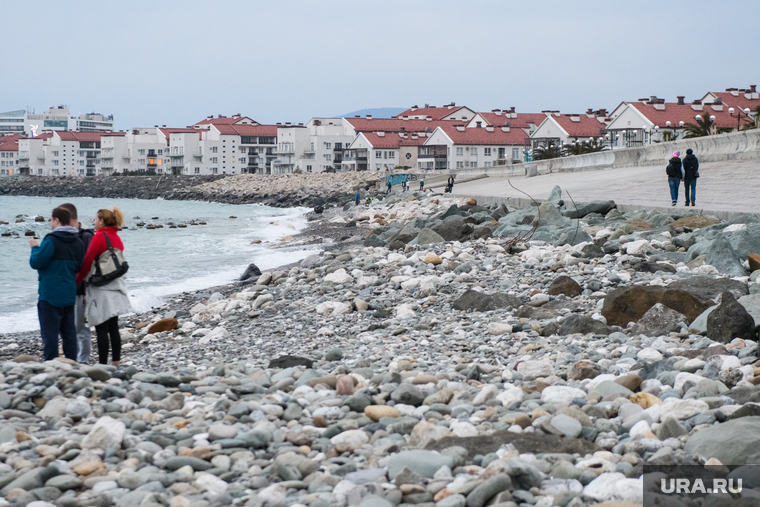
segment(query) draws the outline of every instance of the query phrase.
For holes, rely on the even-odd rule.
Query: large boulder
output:
[[[587,334],[591,333],[608,335],[612,331],[608,325],[587,315],[570,314],[559,322],[552,322],[546,325],[542,331],[543,336],[550,336],[554,334],[563,336],[573,334]]]
[[[518,297],[507,294],[501,293],[488,294],[470,289],[452,303],[452,307],[457,310],[466,311],[468,310],[481,312],[494,310],[508,307],[517,308],[523,303]]]
[[[684,448],[684,452],[706,460],[710,458],[715,458],[724,463],[735,465],[752,464],[760,462],[760,416],[750,416],[729,421],[703,429],[693,434],[688,440]]]
[[[721,302],[715,310],[711,312],[707,318],[707,336],[711,339],[725,343],[729,343],[735,338],[754,340],[756,337],[756,327],[754,319],[747,311],[743,305],[738,302],[730,292],[724,292],[721,298]]]
[[[424,245],[442,243],[445,241],[444,238],[432,230],[427,228],[423,228],[415,238],[407,244],[414,246],[415,245]]]
[[[457,241],[462,239],[475,230],[472,224],[465,221],[465,218],[459,215],[450,215],[438,224],[432,227],[433,231],[446,241]]]
[[[659,303],[684,315],[690,322],[698,317],[703,312],[712,305],[704,302],[687,291],[655,286],[636,286],[616,289],[609,292],[605,298],[601,314],[606,318],[608,324],[626,327],[629,322],[638,322],[650,308]]]
[[[565,275],[562,275],[554,279],[547,291],[547,294],[552,295],[558,295],[562,294],[571,298],[578,296],[582,293],[583,289],[577,282],[570,277]]]
[[[577,208],[571,204],[565,202],[566,208],[562,213],[562,215],[571,219],[582,218],[591,213],[598,213],[605,216],[611,209],[616,208],[614,201],[610,201],[600,200],[601,201],[596,201],[580,203],[577,204]]]
[[[747,284],[736,280],[725,278],[715,278],[703,276],[694,276],[694,277],[682,280],[678,280],[668,285],[669,289],[685,290],[705,303],[709,303],[713,304],[717,303],[717,298],[725,291],[731,292],[737,299],[749,293]]]
[[[705,263],[713,266],[721,273],[733,276],[746,276],[747,272],[744,268],[737,253],[724,235],[719,235],[707,249],[705,253]]]
[[[679,331],[680,328],[679,323],[687,320],[684,315],[664,305],[657,303],[649,309],[633,327],[630,331],[634,334],[643,334],[649,336],[655,336],[666,335],[673,331]]]
[[[239,279],[239,281],[245,281],[255,277],[257,279],[263,274],[258,267],[252,262],[246,269]]]
[[[100,449],[104,451],[108,449],[118,450],[121,449],[122,441],[126,431],[126,427],[124,423],[109,416],[102,416],[96,423],[82,441],[81,446],[84,449]]]
[[[387,466],[388,470],[388,477],[392,479],[402,470],[406,468],[415,473],[421,477],[432,478],[435,473],[443,466],[454,467],[454,461],[452,457],[441,454],[437,452],[426,450],[409,450],[400,452],[393,456]]]
[[[740,297],[738,301],[752,317],[757,325],[760,325],[760,294],[753,294]]]

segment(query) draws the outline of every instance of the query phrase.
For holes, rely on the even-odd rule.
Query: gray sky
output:
[[[709,91],[760,84],[760,33],[755,26],[760,16],[760,1],[642,0],[637,2],[544,0],[540,1],[363,1],[352,0],[286,1],[133,1],[124,2],[4,0],[2,30],[5,58],[0,75],[0,111],[67,104],[75,114],[95,111],[114,114],[117,129],[158,125],[185,126],[212,114],[245,114],[263,123],[304,122],[314,116],[333,116],[364,108],[456,103],[481,111],[516,106],[518,112],[537,112],[545,108],[579,113],[590,107],[613,109],[620,101],[655,95],[674,101],[677,94],[692,100]]]

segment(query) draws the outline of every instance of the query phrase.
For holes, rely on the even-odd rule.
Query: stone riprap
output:
[[[670,225],[685,213],[589,213],[576,222],[542,204],[541,239],[510,244],[508,235],[492,237],[501,226],[518,232],[538,217],[539,207],[520,210],[464,204],[464,199],[406,193],[368,206],[332,208],[310,218],[314,227],[330,223],[352,231],[348,239],[323,242],[324,250],[300,262],[234,285],[180,295],[151,313],[124,318],[122,367],[78,365],[63,359],[42,363],[31,349],[18,350],[17,335],[0,337],[0,504],[84,506],[341,506],[390,507],[409,503],[440,507],[588,506],[602,502],[642,503],[643,464],[749,463],[757,460],[756,449],[740,443],[760,431],[760,377],[756,337],[728,338],[725,330],[736,328],[720,304],[740,304],[756,315],[757,276],[721,273],[705,255],[721,237],[730,246],[735,223],[722,222],[697,228],[688,220]],[[670,292],[692,296],[693,310],[678,309]],[[176,328],[155,326],[164,319],[177,319]],[[748,215],[740,223],[756,228],[758,218]],[[737,255],[734,267],[747,268]]]

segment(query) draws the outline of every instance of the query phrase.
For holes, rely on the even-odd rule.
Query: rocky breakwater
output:
[[[198,176],[124,176],[102,177],[34,177],[0,178],[0,195],[56,197],[95,197],[118,198],[153,199],[159,197],[164,197],[179,190],[222,179],[224,175]]]
[[[758,461],[760,375],[755,334],[737,335],[735,329],[754,332],[756,278],[722,274],[718,268],[690,257],[683,235],[715,243],[735,224],[678,225],[677,216],[656,213],[620,214],[608,203],[606,214],[588,213],[576,225],[592,241],[537,240],[513,244],[500,237],[471,238],[477,224],[516,227],[503,218],[527,212],[479,206],[475,203],[405,195],[368,208],[354,207],[328,219],[351,220],[369,240],[389,243],[314,254],[291,268],[261,273],[253,285],[229,287],[218,293],[185,294],[148,316],[138,316],[125,331],[124,368],[84,367],[62,360],[40,363],[23,355],[0,366],[0,496],[15,504],[154,506],[338,506],[389,507],[412,504],[441,507],[589,506],[604,502],[642,503],[643,464],[744,464]],[[448,240],[424,226],[406,242],[392,234],[426,224],[435,228],[447,212],[474,228],[457,229],[465,240]],[[479,212],[492,217],[478,223]]]
[[[338,204],[343,205],[354,201],[356,192],[360,192],[362,198],[381,192],[378,174],[366,172],[348,172],[346,173],[292,174],[278,175],[235,175],[216,181],[203,184],[193,188],[180,189],[166,195],[166,199],[195,200],[208,200],[233,204],[252,203],[260,203],[276,207],[304,206],[309,207],[328,204]]]

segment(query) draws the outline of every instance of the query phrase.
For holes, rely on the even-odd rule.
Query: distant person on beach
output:
[[[454,179],[453,175],[450,175],[447,181],[448,183],[448,192],[450,193],[453,191]]]
[[[117,316],[133,312],[127,293],[125,281],[123,276],[113,280],[105,285],[97,287],[91,284],[87,284],[86,291],[86,313],[89,324],[95,326],[100,364],[107,364],[109,352],[109,338],[112,351],[112,365],[118,367],[120,362],[121,342]],[[124,214],[116,206],[113,210],[103,209],[98,211],[94,220],[94,224],[96,231],[87,250],[79,273],[76,277],[77,284],[89,279],[93,263],[102,254],[108,251],[106,235],[114,248],[123,251],[124,245],[117,233],[123,224]]]
[[[387,183],[387,193],[390,194],[392,190],[392,184],[390,180],[390,178]]]
[[[420,191],[424,191],[424,179],[421,178],[420,180],[419,189]]]
[[[78,346],[77,362],[84,364],[89,364],[92,345],[92,337],[90,327],[85,321],[85,282],[76,284],[75,322]],[[58,206],[70,212],[70,226],[76,228],[78,236],[82,242],[86,253],[94,234],[92,229],[84,228],[81,222],[79,221],[77,208],[72,203],[66,203]]]
[[[355,198],[355,204],[358,206],[360,203],[360,194],[361,193],[357,192]]]
[[[67,210],[59,207],[54,209],[49,220],[53,232],[46,235],[41,245],[34,238],[29,241],[31,249],[30,266],[38,271],[39,288],[38,315],[43,346],[43,354],[45,362],[59,357],[58,336],[60,335],[65,358],[77,361],[77,340],[75,320],[76,288],[76,274],[80,270],[85,252],[84,246],[78,235],[77,229],[70,226],[71,216]]]
[[[680,158],[680,151],[675,151],[666,168],[672,201],[672,206],[676,206],[678,199],[678,193],[681,180],[683,180],[683,176],[682,162]]]
[[[692,149],[687,149],[686,154],[683,160],[684,185],[685,199],[685,206],[689,206],[689,201],[691,202],[691,206],[695,207],[695,202],[697,178],[699,178],[699,163],[698,158],[694,155]]]

